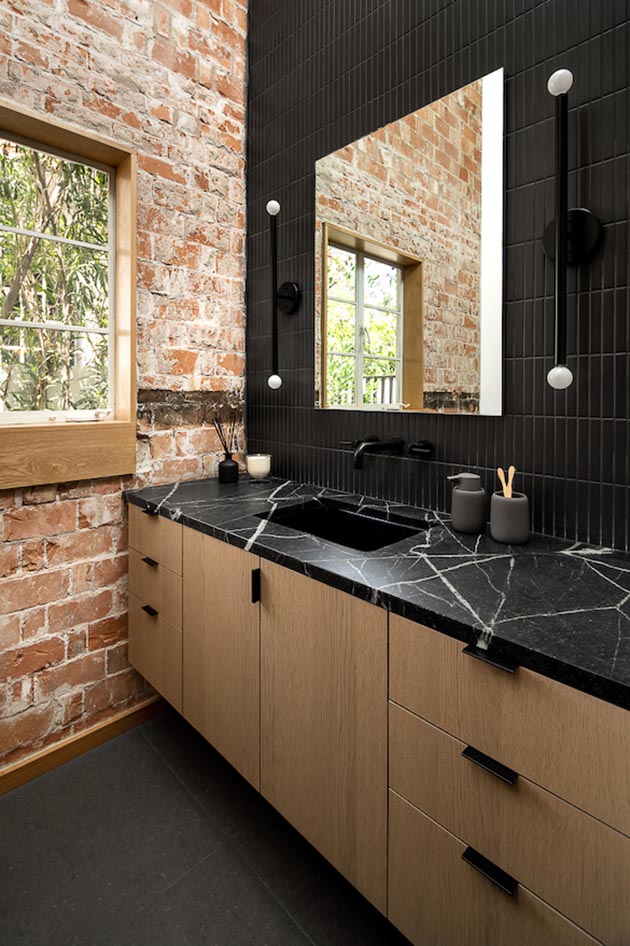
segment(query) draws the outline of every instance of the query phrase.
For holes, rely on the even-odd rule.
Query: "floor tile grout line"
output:
[[[295,917],[268,884],[253,862],[245,858],[239,849],[232,841],[243,831],[243,827],[231,835],[222,835],[222,840],[251,872],[256,879],[300,931],[307,941],[314,946],[319,946],[303,928]],[[207,818],[212,816],[173,767],[159,750],[144,733],[140,733],[167,768],[172,772]],[[214,854],[214,850],[199,862],[200,864]],[[135,915],[145,908],[144,905]],[[188,870],[182,877],[188,875]]]

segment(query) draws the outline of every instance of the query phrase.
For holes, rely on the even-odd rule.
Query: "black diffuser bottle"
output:
[[[218,481],[225,484],[237,482],[239,473],[238,463],[234,461],[230,452],[226,450],[225,459],[218,464]]]
[[[232,450],[234,442],[236,423],[236,416],[233,414],[225,430],[222,423],[218,416],[213,417],[213,424],[224,451],[225,457],[218,465],[218,482],[224,484],[232,484],[238,482],[239,468],[237,463],[232,457]]]

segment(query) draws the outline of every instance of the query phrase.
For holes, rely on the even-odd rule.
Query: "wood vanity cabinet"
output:
[[[387,612],[323,584],[263,560],[261,600],[261,791],[274,807],[382,912],[386,913],[387,835]]]
[[[630,712],[521,667],[512,673],[465,654],[461,642],[209,536],[131,506],[130,510],[129,651],[130,661],[282,815],[417,946],[630,946]]]
[[[252,596],[253,578],[259,566],[259,557],[192,529],[185,529],[183,547],[184,592],[183,605],[183,716],[257,789],[260,784],[260,611],[256,594]]]
[[[492,942],[514,946],[554,946],[600,942],[610,946],[627,946],[630,939],[630,716],[627,711],[521,667],[512,673],[466,654],[461,642],[394,615],[390,617],[390,827],[389,918],[418,946],[430,941],[433,946],[484,946]],[[491,862],[490,878],[481,876],[461,858],[467,848]],[[511,897],[492,883],[497,868],[518,882]]]
[[[182,705],[182,526],[158,516],[149,516],[136,506],[131,506],[129,512],[129,661],[151,684],[162,695],[181,713]]]

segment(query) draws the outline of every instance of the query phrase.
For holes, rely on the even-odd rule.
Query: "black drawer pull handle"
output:
[[[158,615],[158,611],[151,606],[147,604],[147,605],[142,606],[142,610],[148,614],[149,616],[154,617]]]
[[[157,508],[153,507],[147,507],[142,509],[142,513],[149,516],[154,516],[158,515],[158,511]]]
[[[251,599],[252,605],[261,601],[261,568],[254,568],[251,573]]]
[[[467,746],[461,753],[462,757],[472,762],[481,768],[500,779],[509,785],[514,785],[518,778],[518,773],[471,746]]]
[[[502,657],[495,656],[491,656],[485,651],[471,644],[462,649],[462,653],[472,657],[490,665],[496,668],[501,669],[509,673],[513,673],[517,671],[519,666],[518,664]]]
[[[159,563],[155,560],[147,556],[142,558],[142,561],[151,567],[157,567]]]
[[[471,847],[467,847],[461,856],[464,861],[481,874],[494,885],[508,895],[513,897],[516,893],[518,888],[518,881],[510,875],[499,868],[489,860]]]

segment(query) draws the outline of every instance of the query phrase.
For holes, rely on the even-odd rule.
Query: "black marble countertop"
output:
[[[527,545],[514,547],[497,544],[489,535],[469,536],[454,531],[447,516],[397,504],[277,479],[256,482],[243,475],[235,485],[221,485],[214,478],[127,492],[128,501],[304,574],[463,641],[476,644],[489,654],[503,657],[630,710],[630,554],[533,535]],[[387,516],[430,522],[415,535],[375,552],[356,551],[273,522],[273,513],[315,498],[328,497]],[[256,514],[272,512],[271,520],[258,518]]]

